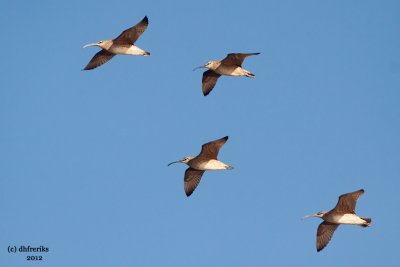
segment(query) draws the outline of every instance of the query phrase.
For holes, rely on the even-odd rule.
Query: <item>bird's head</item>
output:
[[[189,164],[187,163],[195,157],[189,156],[188,157],[184,157],[183,159],[169,163],[168,166],[169,166],[175,163],[180,163],[178,162],[182,163]]]
[[[201,68],[213,69],[213,70],[217,68],[218,67],[217,65],[219,64],[216,64],[220,62],[217,61],[210,61],[208,62],[204,65],[199,66],[193,69],[193,71],[198,69]]]
[[[322,218],[327,212],[318,212],[318,213],[311,215],[304,216],[303,219],[309,218],[312,217],[318,217]]]
[[[103,48],[103,47],[107,41],[103,40],[95,43],[90,43],[83,46],[83,48],[85,48],[91,46],[97,46]]]

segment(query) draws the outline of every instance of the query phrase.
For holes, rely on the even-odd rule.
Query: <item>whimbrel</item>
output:
[[[90,61],[84,69],[85,70],[90,70],[96,68],[109,61],[113,57],[118,54],[127,55],[135,55],[148,56],[151,54],[145,51],[134,45],[134,43],[139,37],[147,28],[148,24],[148,19],[146,15],[139,23],[132,27],[124,31],[116,38],[112,40],[106,40],[100,41],[96,43],[91,43],[84,46],[84,48],[90,46],[97,46],[103,49],[96,54]]]
[[[355,214],[355,209],[356,203],[359,197],[364,193],[364,189],[359,190],[354,192],[344,194],[340,196],[337,204],[334,209],[327,212],[319,212],[313,215],[306,216],[303,218],[314,217],[321,217],[324,221],[319,226],[317,231],[316,248],[318,252],[325,248],[331,239],[335,231],[338,227],[341,224],[360,225],[358,226],[366,227],[371,226],[371,218],[366,218],[360,217]]]
[[[223,60],[219,61],[210,61],[203,66],[196,67],[194,70],[201,68],[207,68],[208,70],[203,73],[202,84],[202,89],[204,96],[207,96],[212,90],[215,86],[219,77],[222,75],[231,76],[246,76],[251,78],[255,78],[255,75],[244,69],[241,66],[244,60],[248,56],[257,55],[261,53],[229,53]]]
[[[234,168],[216,159],[218,155],[220,148],[225,144],[228,139],[228,135],[220,139],[212,141],[202,145],[202,149],[199,155],[195,157],[190,156],[186,157],[181,160],[175,161],[168,164],[169,167],[172,163],[177,163],[179,162],[187,164],[190,167],[185,171],[184,180],[184,188],[185,192],[188,197],[191,195],[198,185],[203,175],[206,170],[229,170]]]

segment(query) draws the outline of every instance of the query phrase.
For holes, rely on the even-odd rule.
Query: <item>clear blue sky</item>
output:
[[[210,1],[6,1],[0,10],[2,57],[0,64],[0,266],[34,266],[24,258],[28,255],[42,255],[45,259],[36,266],[172,266],[379,266],[398,266],[400,186],[400,1]],[[315,249],[316,229],[321,220],[317,218],[301,221],[302,216],[333,208],[339,194],[365,188],[356,208],[360,216],[373,218],[373,227],[340,226],[326,249],[318,254]],[[151,53],[150,57],[117,56],[108,63],[93,71],[81,71],[99,48],[81,48],[85,44],[115,37],[123,30],[139,22],[146,14],[149,19],[149,27],[136,44]],[[202,144],[226,135],[230,137],[218,156],[222,161],[235,167],[233,171],[206,172],[198,188],[190,198],[185,197],[183,186],[184,165],[167,166],[168,162],[199,153]],[[221,77],[212,94],[203,98],[201,91],[201,71],[191,71],[195,67],[213,59],[222,59],[229,52],[262,52],[244,61],[244,67],[256,75],[254,79],[243,77]],[[47,246],[49,253],[8,254],[6,248],[11,245]]]

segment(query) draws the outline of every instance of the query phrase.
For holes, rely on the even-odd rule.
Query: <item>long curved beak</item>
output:
[[[83,48],[85,48],[91,46],[97,46],[97,43],[90,43],[83,46]]]
[[[203,65],[201,66],[199,66],[193,69],[193,71],[194,71],[201,68],[205,68]]]
[[[315,214],[311,215],[307,215],[301,218],[304,219],[312,217],[315,217]]]
[[[181,162],[181,160],[176,161],[172,162],[167,165],[168,166],[172,165],[172,164]]]

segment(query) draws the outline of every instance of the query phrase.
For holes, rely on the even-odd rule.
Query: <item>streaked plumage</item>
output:
[[[203,175],[206,170],[224,170],[233,169],[233,167],[226,164],[217,160],[218,153],[221,148],[226,142],[228,139],[228,135],[220,139],[212,141],[202,145],[202,149],[199,155],[195,157],[186,157],[181,160],[171,162],[168,166],[174,163],[180,162],[188,165],[190,167],[185,171],[184,180],[184,189],[187,196],[191,195],[198,185]]]
[[[140,36],[147,28],[148,24],[148,19],[146,15],[139,23],[132,27],[128,29],[123,31],[118,37],[112,40],[98,41],[100,42],[85,45],[84,47],[93,46],[98,46],[102,48],[102,50],[95,54],[95,55],[90,61],[84,69],[85,70],[90,70],[98,67],[107,62],[114,56],[118,54],[129,55],[138,55],[147,56],[151,54],[145,51],[134,45],[136,41]]]

